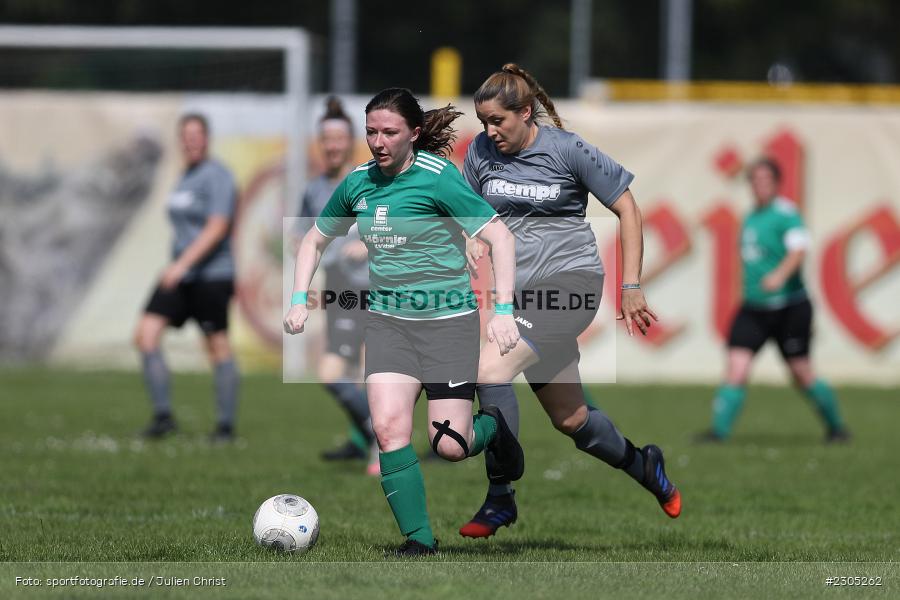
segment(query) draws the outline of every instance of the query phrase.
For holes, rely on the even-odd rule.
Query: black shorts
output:
[[[358,303],[340,302],[336,301],[328,303],[325,309],[327,336],[327,351],[354,363],[358,362],[361,355],[360,350],[365,338],[365,325],[368,312]],[[337,297],[341,297],[342,292],[350,291],[358,296],[360,291],[351,285],[338,267],[326,269],[325,290],[334,292]]]
[[[755,353],[771,338],[775,338],[782,356],[786,359],[808,356],[811,342],[813,309],[808,299],[776,310],[768,310],[742,306],[732,322],[728,343],[729,348],[746,348]]]
[[[219,280],[217,281],[196,281],[179,283],[174,289],[164,290],[157,286],[145,308],[145,312],[160,315],[167,318],[171,326],[179,328],[190,318],[194,319],[206,335],[228,330],[228,310],[230,301],[234,293],[234,284],[232,280]]]
[[[516,293],[515,318],[523,341],[528,344],[541,360],[523,372],[533,389],[538,389],[550,381],[564,368],[581,357],[576,339],[593,321],[599,308],[602,293],[604,276],[590,271],[577,271],[556,275]]]
[[[374,373],[398,373],[408,375],[423,383],[428,400],[452,398],[474,400],[480,350],[480,316],[476,311],[465,315],[445,319],[427,320],[406,320],[374,313],[369,314],[366,329],[366,377]]]

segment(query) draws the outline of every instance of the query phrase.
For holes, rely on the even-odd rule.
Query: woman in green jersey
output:
[[[743,295],[742,304],[732,323],[728,341],[726,378],[718,390],[713,403],[712,430],[699,436],[702,441],[722,441],[728,438],[746,397],[746,385],[754,357],[769,338],[775,340],[797,386],[809,397],[826,425],[826,442],[844,441],[850,438],[841,418],[836,397],[831,387],[815,374],[809,357],[813,310],[801,276],[801,268],[809,243],[809,236],[795,204],[777,194],[782,175],[779,166],[771,159],[760,159],[748,169],[749,180],[755,200],[754,210],[744,219],[740,251],[743,275]]]
[[[524,470],[522,450],[497,407],[486,406],[472,417],[480,340],[478,307],[466,269],[465,242],[462,233],[480,238],[491,247],[497,291],[495,314],[488,324],[488,337],[502,355],[516,347],[519,336],[512,314],[515,263],[514,240],[493,209],[469,187],[455,167],[443,157],[455,137],[450,123],[460,114],[450,106],[424,113],[408,89],[391,88],[378,93],[366,106],[366,140],[374,159],[354,169],[337,188],[298,250],[291,307],[283,322],[286,333],[301,333],[308,315],[306,304],[309,285],[324,249],[335,236],[344,235],[355,221],[369,250],[370,282],[366,336],[366,384],[374,431],[379,448],[383,490],[406,541],[396,552],[406,557],[436,552],[436,544],[426,511],[424,484],[415,452],[410,444],[415,402],[424,386],[428,401],[429,438],[436,453],[449,461],[459,461],[490,447],[507,478],[518,479]]]

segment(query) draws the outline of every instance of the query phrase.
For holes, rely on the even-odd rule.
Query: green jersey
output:
[[[370,286],[368,305],[370,311],[406,319],[433,319],[454,317],[472,312],[478,308],[466,268],[465,241],[462,232],[472,237],[496,216],[494,209],[468,186],[455,166],[447,160],[423,151],[418,151],[412,166],[394,177],[385,177],[374,160],[359,166],[342,181],[316,221],[316,226],[323,235],[330,237],[345,235],[354,222],[358,224],[360,237],[369,249]]]
[[[795,205],[787,199],[777,197],[765,206],[757,208],[746,217],[743,224],[741,238],[741,255],[743,270],[743,298],[746,305],[766,309],[777,309],[807,298],[806,292],[799,268],[780,289],[769,291],[763,289],[761,280],[781,263],[790,251],[808,246],[808,234]]]

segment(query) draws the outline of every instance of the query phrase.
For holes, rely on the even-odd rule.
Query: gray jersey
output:
[[[353,241],[360,241],[358,229],[354,226],[347,235],[333,239],[323,254],[320,263],[323,268],[327,269],[338,268],[352,285],[366,287],[369,283],[369,269],[367,260],[353,261],[342,256],[341,252],[346,245]],[[303,197],[300,212],[301,221],[300,227],[304,233],[312,227],[315,218],[319,216],[340,182],[330,179],[325,174],[310,182]]]
[[[211,215],[220,215],[232,222],[236,211],[237,191],[233,176],[226,166],[213,159],[207,159],[186,170],[169,200],[168,213],[175,232],[173,243],[173,258],[177,258],[198,236]],[[185,277],[184,281],[201,280],[205,281],[234,279],[234,261],[231,254],[230,233],[204,257],[192,267]]]
[[[575,134],[555,127],[541,126],[532,145],[515,155],[504,155],[484,133],[479,134],[469,146],[464,163],[464,174],[470,185],[490,203],[516,238],[516,287],[521,289],[560,273],[578,271],[603,272],[594,234],[585,219],[589,191],[607,207],[612,205],[630,185],[634,176],[615,161]]]

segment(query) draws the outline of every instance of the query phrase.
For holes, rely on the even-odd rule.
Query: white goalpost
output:
[[[68,169],[98,169],[96,154],[74,150],[63,154],[76,157],[66,165],[55,161],[55,154],[68,145],[80,150],[94,133],[89,121],[57,133],[49,123],[59,124],[59,113],[42,116],[41,110],[61,98],[79,106],[94,106],[94,113],[118,106],[113,121],[136,136],[144,124],[140,115],[160,115],[155,99],[159,93],[159,106],[174,107],[181,98],[181,110],[197,108],[211,117],[213,133],[229,139],[235,168],[251,183],[259,172],[261,160],[283,162],[283,174],[271,175],[257,196],[253,227],[244,227],[246,237],[268,218],[296,215],[306,176],[308,131],[310,50],[308,33],[297,28],[29,26],[1,25],[0,49],[120,52],[127,51],[199,51],[217,53],[264,52],[281,53],[281,88],[273,92],[222,91],[204,88],[201,77],[195,89],[122,92],[99,88],[81,90],[20,88],[0,91],[3,106],[16,108],[2,116],[17,128],[6,136],[26,135],[21,144],[10,138],[0,151],[0,167],[13,161],[22,180],[41,170],[42,161],[52,165],[61,183],[54,200],[72,207],[65,184],[74,177]],[[44,360],[61,365],[134,367],[129,334],[137,308],[144,301],[145,289],[160,261],[169,230],[164,222],[164,207],[171,170],[151,182],[150,195],[142,202],[153,209],[140,220],[129,220],[129,235],[111,239],[108,245],[94,252],[93,270],[69,288],[76,308],[48,319],[50,332],[33,335],[33,310],[22,310],[20,333],[0,337],[0,351],[5,346],[13,354],[30,344],[32,352],[21,351],[21,360]],[[272,263],[264,263],[259,250],[266,242],[261,238],[243,246],[257,252],[245,255],[241,267],[259,277],[246,287],[263,290],[252,298],[257,304],[249,308],[242,302],[238,327],[242,343],[238,349],[264,369],[273,361],[272,328],[277,291],[271,274]],[[205,369],[192,333],[173,332],[167,342],[176,364],[186,370]],[[0,263],[0,281],[21,307],[35,307],[48,298],[19,273],[8,270],[6,279]],[[300,362],[302,344],[291,345],[290,354],[281,356],[286,365]],[[47,263],[56,268],[67,260],[75,260],[75,254],[59,251]],[[120,107],[134,103],[136,118]],[[118,68],[136,68],[125,57]],[[103,131],[103,140],[117,139],[113,133]],[[6,204],[8,211],[16,210],[15,198]],[[28,113],[20,128],[16,115]],[[247,74],[251,80],[258,74],[250,69]],[[19,145],[28,150],[17,154]],[[89,95],[97,94],[97,105]],[[280,293],[281,272],[277,276]]]
[[[269,50],[282,52],[284,56],[284,94],[287,107],[285,136],[288,141],[286,183],[286,206],[290,209],[295,208],[305,173],[303,169],[306,163],[304,147],[308,93],[308,68],[309,44],[307,35],[302,29],[276,28],[167,27],[102,27],[80,26],[0,26],[0,46],[9,48],[125,49],[189,50],[194,49],[229,51]]]

